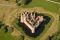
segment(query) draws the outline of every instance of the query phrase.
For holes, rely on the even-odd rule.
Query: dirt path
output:
[[[60,5],[60,3],[58,2],[57,2],[50,0],[46,0],[46,1],[58,4]]]

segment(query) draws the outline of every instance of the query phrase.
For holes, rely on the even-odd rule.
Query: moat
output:
[[[26,24],[25,26],[25,24],[20,22],[20,18],[18,21],[19,21],[19,25],[21,26],[23,27],[21,27],[26,34],[27,35],[32,37],[36,37],[40,35],[44,30],[45,29],[45,25],[47,25],[50,21],[51,20],[50,17],[42,15],[45,20],[39,24],[39,26],[35,29],[35,33],[32,33],[29,27],[28,28]],[[39,13],[38,15],[40,15]]]

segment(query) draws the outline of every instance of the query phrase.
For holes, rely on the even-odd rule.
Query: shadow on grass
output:
[[[42,18],[46,19],[41,23],[40,24],[35,30],[35,33],[31,33],[31,30],[23,23],[19,23],[21,22],[17,23],[17,25],[21,26],[23,27],[21,27],[26,34],[27,35],[29,35],[31,37],[37,37],[38,36],[44,31],[45,25],[47,25],[50,21],[51,20],[50,17],[42,15],[45,16]],[[21,19],[17,20],[20,21],[20,20]]]
[[[31,0],[26,0],[25,5],[27,5],[31,2],[33,1]]]

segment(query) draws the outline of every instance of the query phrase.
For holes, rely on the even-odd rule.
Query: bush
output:
[[[24,40],[24,36],[22,35],[20,35],[18,39],[19,40]]]
[[[57,33],[51,36],[48,36],[47,40],[60,40],[60,32],[58,33]]]
[[[0,30],[2,26],[3,26],[5,25],[1,22],[3,21],[0,21]]]
[[[16,2],[18,6],[25,5],[29,4],[32,0],[16,0]]]
[[[4,25],[5,33],[8,32],[8,26],[6,25]]]
[[[12,27],[8,27],[9,34],[10,33],[14,31],[14,28]]]

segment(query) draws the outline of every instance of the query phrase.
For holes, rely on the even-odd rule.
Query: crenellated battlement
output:
[[[21,21],[19,22],[26,24],[30,29],[32,33],[35,33],[35,29],[39,26],[42,21],[43,23],[43,16],[37,16],[36,13],[38,12],[32,11],[34,12],[30,12],[24,11],[26,12],[21,13]]]

